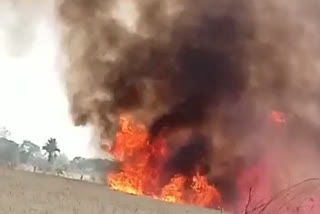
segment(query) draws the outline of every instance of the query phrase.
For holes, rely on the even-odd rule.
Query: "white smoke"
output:
[[[6,50],[7,54],[17,57],[21,57],[26,55],[32,49],[36,36],[37,30],[40,25],[52,17],[54,7],[53,6],[53,1],[50,0],[46,1],[32,0],[28,1],[16,0],[2,0],[0,6],[0,38],[2,43]]]

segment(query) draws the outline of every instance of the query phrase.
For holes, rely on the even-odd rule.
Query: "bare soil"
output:
[[[108,190],[106,186],[74,180],[17,170],[13,170],[2,167],[0,169],[0,214],[91,214],[167,214],[171,213],[178,214],[216,214],[220,214],[223,212],[193,207],[170,204],[145,197],[140,197],[128,195]]]

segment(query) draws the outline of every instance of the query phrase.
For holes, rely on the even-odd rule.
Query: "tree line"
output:
[[[76,157],[71,160],[61,151],[55,138],[49,138],[41,147],[29,141],[25,140],[20,144],[19,144],[6,138],[3,134],[0,138],[0,163],[16,167],[20,167],[31,168],[35,172],[53,173],[57,175],[74,174],[78,175],[77,179],[81,179],[85,176],[90,177],[93,179],[102,178],[105,176],[105,172],[113,167],[113,163],[111,161],[104,159],[89,159],[81,157]]]

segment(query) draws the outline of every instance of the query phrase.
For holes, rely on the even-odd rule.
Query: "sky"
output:
[[[25,1],[21,0],[1,0],[0,9],[0,127],[5,126],[11,133],[11,139],[20,144],[24,140],[29,140],[41,146],[51,137],[56,138],[60,149],[70,158],[77,156],[89,157],[94,156],[89,144],[91,130],[87,127],[75,127],[72,122],[62,80],[62,69],[59,65],[59,58],[60,54],[59,43],[59,35],[54,17],[52,1],[32,0]]]

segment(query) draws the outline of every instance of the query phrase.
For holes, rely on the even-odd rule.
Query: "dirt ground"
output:
[[[0,170],[0,214],[167,214],[171,213],[178,214],[216,214],[221,214],[221,211],[216,211],[192,207],[169,204],[159,201],[153,200],[149,198],[132,196],[112,191],[101,185],[74,180],[22,171],[6,169],[2,167]]]

